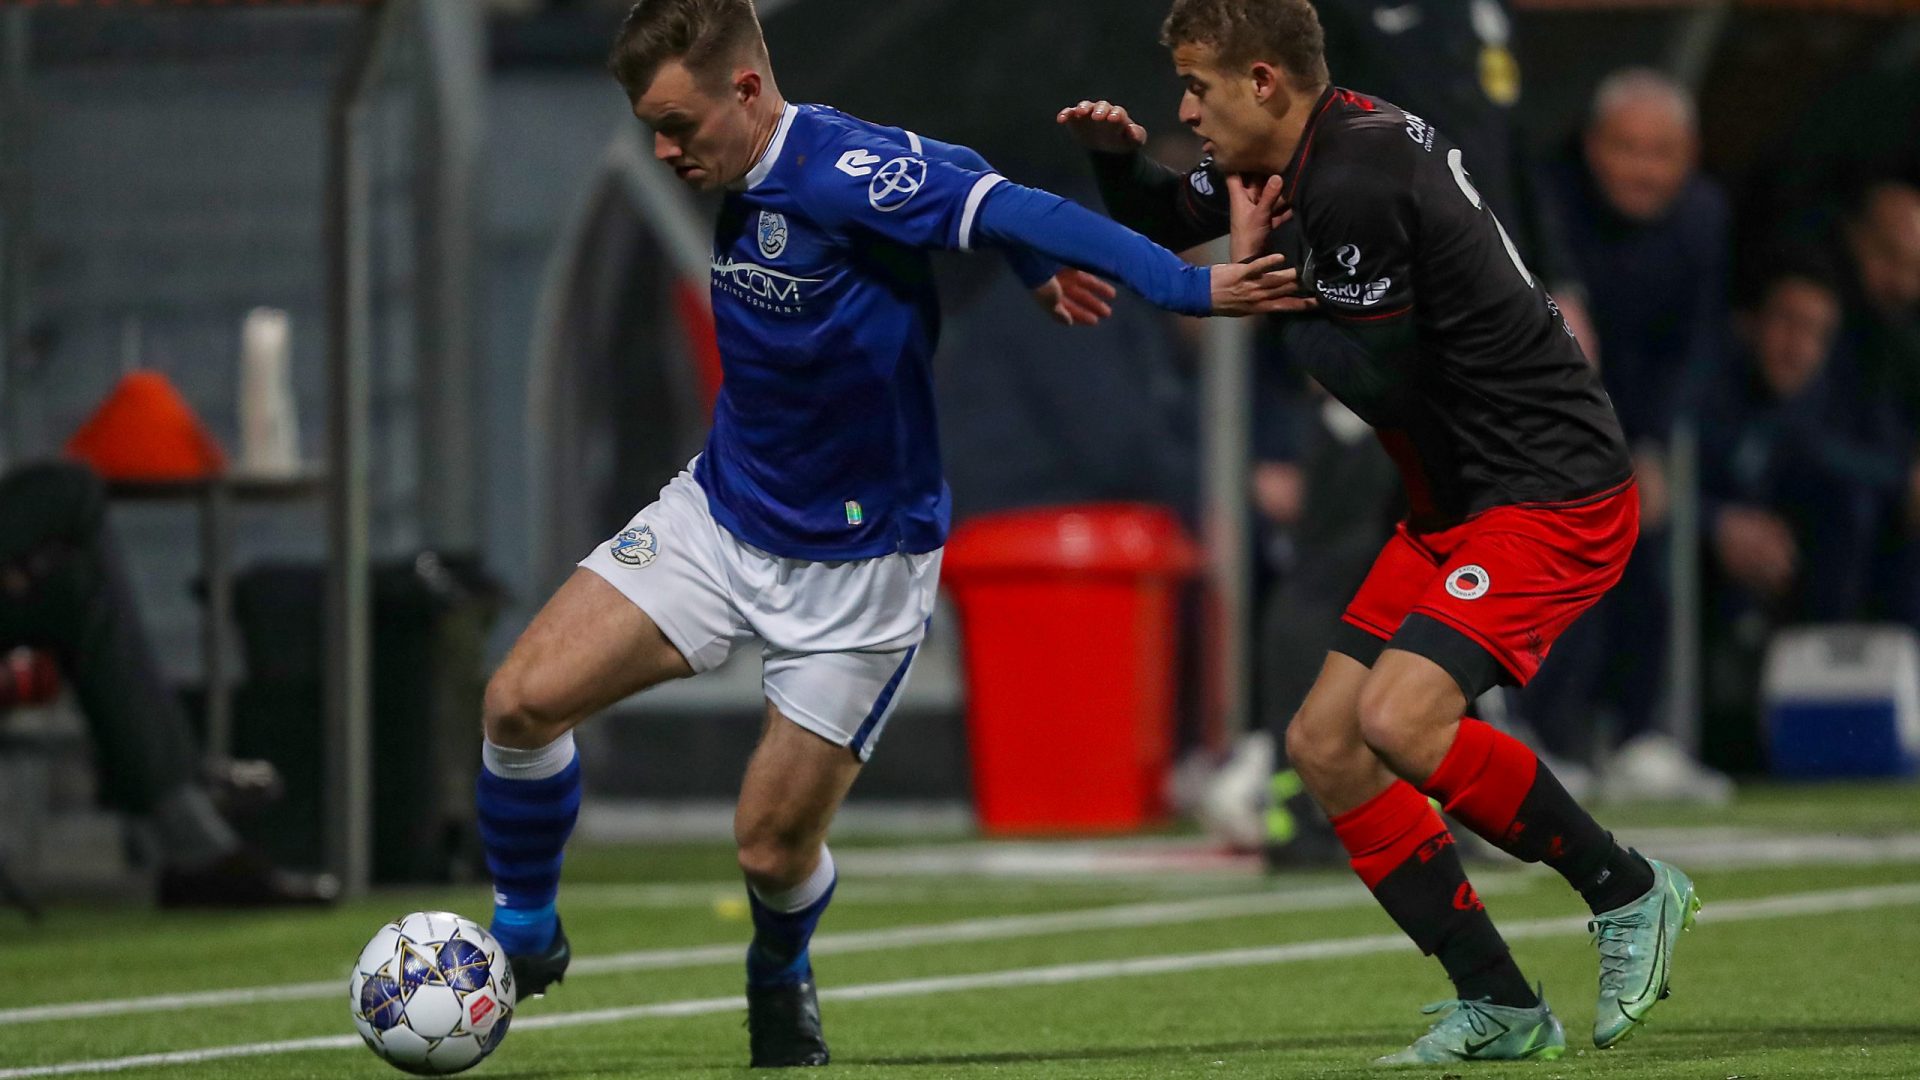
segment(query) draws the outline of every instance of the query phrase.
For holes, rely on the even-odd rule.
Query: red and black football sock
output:
[[[1523,861],[1545,863],[1563,876],[1580,893],[1595,914],[1617,908],[1644,894],[1653,884],[1652,868],[1636,853],[1621,847],[1567,792],[1557,779],[1523,743],[1470,716],[1462,720],[1457,737],[1440,766],[1420,789],[1441,802],[1445,810],[1495,846]]]
[[[1397,781],[1374,799],[1333,819],[1334,829],[1349,853],[1351,865],[1389,915],[1424,953],[1437,957],[1463,1000],[1487,999],[1501,1006],[1532,1007],[1539,1002],[1466,876],[1452,836],[1425,796],[1403,781]]]

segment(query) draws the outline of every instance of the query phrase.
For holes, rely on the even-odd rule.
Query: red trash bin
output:
[[[963,635],[969,735],[977,813],[989,833],[1123,831],[1153,822],[1165,813],[1164,786],[1171,763],[1180,590],[1200,566],[1199,551],[1171,512],[1152,506],[1105,504],[1006,513],[977,518],[955,529],[946,548],[942,575],[958,606]]]

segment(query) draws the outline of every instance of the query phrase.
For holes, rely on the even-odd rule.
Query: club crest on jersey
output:
[[[636,528],[630,528],[617,535],[610,543],[610,553],[615,560],[636,568],[646,568],[657,558],[659,547],[657,536],[650,526],[641,525]]]
[[[770,260],[778,259],[787,247],[789,236],[789,227],[785,216],[775,212],[761,211],[758,220],[758,248],[763,257]]]
[[[1485,569],[1477,564],[1473,564],[1460,567],[1451,572],[1445,581],[1445,586],[1450,595],[1462,600],[1475,600],[1485,595],[1490,587],[1490,578]]]
[[[925,183],[927,168],[926,162],[920,158],[902,156],[892,159],[876,171],[869,185],[869,203],[878,212],[887,213],[898,210],[914,198]]]
[[[1191,171],[1189,182],[1193,190],[1202,196],[1211,196],[1215,194],[1215,189],[1205,164]]]

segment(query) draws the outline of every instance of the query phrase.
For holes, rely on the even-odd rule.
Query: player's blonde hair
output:
[[[621,26],[607,65],[634,101],[643,96],[664,63],[677,60],[707,87],[722,85],[741,61],[767,62],[766,46],[753,0],[641,0],[632,7]]]
[[[1276,63],[1291,77],[1296,89],[1309,90],[1331,81],[1324,55],[1324,33],[1316,11],[1310,0],[1176,0],[1161,29],[1162,42],[1170,48],[1193,44],[1208,45],[1218,53],[1222,66],[1236,67],[1264,60]]]

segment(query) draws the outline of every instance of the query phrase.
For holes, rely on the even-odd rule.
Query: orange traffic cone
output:
[[[106,479],[124,481],[184,481],[205,479],[225,471],[225,454],[175,387],[157,371],[136,371],[125,376],[106,400],[68,442],[66,453],[89,464]]]

